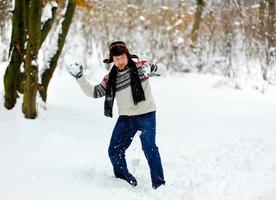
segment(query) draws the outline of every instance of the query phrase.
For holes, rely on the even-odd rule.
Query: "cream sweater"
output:
[[[151,67],[150,68],[150,73],[147,75],[144,74],[144,67],[147,66],[148,68],[147,62],[143,61],[136,63],[145,96],[145,101],[141,101],[136,105],[134,104],[132,94],[130,83],[130,75],[128,67],[118,72],[116,83],[116,92],[115,99],[117,103],[118,111],[118,115],[125,115],[130,116],[144,114],[149,112],[156,111],[156,105],[153,98],[149,81],[149,77],[155,76],[164,75],[165,71],[165,66],[161,64],[157,64],[159,65],[148,63]],[[82,77],[77,80],[81,88],[86,95],[90,97],[97,98],[105,96],[105,91],[108,79],[108,73],[101,83],[97,85],[93,85],[89,82],[87,77],[83,75]]]

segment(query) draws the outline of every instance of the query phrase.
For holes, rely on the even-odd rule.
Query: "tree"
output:
[[[26,118],[31,118],[31,119],[35,118],[37,114],[36,109],[36,97],[37,91],[38,69],[38,63],[37,61],[41,35],[41,31],[40,24],[42,12],[42,0],[30,0],[29,8],[28,29],[28,39],[26,52],[25,57],[26,55],[25,62],[25,78],[26,76],[24,87],[23,110],[23,114],[24,112]]]
[[[276,36],[275,31],[276,19],[275,8],[276,10],[275,1],[273,0],[261,0],[260,4],[259,13],[259,35],[260,47],[263,51],[264,52],[260,51],[260,59],[262,71],[262,76],[264,81],[269,81],[269,77],[268,76],[269,70],[271,70],[273,63],[274,56],[271,49],[276,47]],[[263,53],[264,55],[261,54]]]
[[[49,59],[49,63],[48,65],[42,74],[41,80],[42,80],[39,86],[39,91],[43,101],[46,102],[47,98],[47,94],[48,86],[55,70],[57,65],[58,59],[62,51],[69,28],[74,14],[75,8],[76,5],[74,0],[69,0],[68,2],[67,9],[66,13],[63,15],[60,21],[61,25],[61,32],[59,29],[57,44],[57,50],[53,53]]]
[[[276,47],[276,36],[275,32],[276,20],[276,5],[275,0],[269,0],[268,5],[268,10],[269,8],[268,13],[269,13],[268,16],[269,16],[268,19],[268,26],[269,24],[268,31],[269,35],[268,36],[268,44],[269,48],[274,47]]]
[[[50,64],[48,68],[44,70],[42,77],[42,83],[38,84],[38,64],[37,60],[38,56],[38,52],[52,27],[53,22],[55,19],[56,11],[58,4],[54,1],[30,0],[15,0],[15,8],[13,12],[13,21],[12,36],[10,48],[10,61],[4,77],[5,97],[5,101],[4,105],[7,109],[11,109],[15,106],[18,96],[18,92],[23,93],[23,101],[22,110],[26,118],[33,119],[37,116],[36,105],[37,91],[39,91],[44,101],[46,101],[47,93],[47,88],[57,64],[58,59],[62,50],[76,6],[76,0],[67,0],[63,3],[64,7],[62,20],[59,21],[62,32],[57,36],[57,46],[56,51],[53,52],[53,56],[48,59]],[[46,9],[46,5],[51,8],[52,16],[43,21],[41,20],[42,10]],[[43,9],[43,2],[47,3]],[[77,1],[82,5],[82,1]]]
[[[198,34],[200,26],[202,13],[203,12],[204,2],[203,0],[197,0],[196,3],[196,12],[194,18],[194,22],[192,31],[191,36],[192,42],[195,43],[197,42]]]
[[[9,53],[10,61],[8,66],[4,77],[5,95],[5,101],[4,106],[8,109],[12,109],[14,106],[16,102],[16,98],[18,97],[17,92],[17,82],[20,66],[23,60],[23,57],[25,53],[24,44],[26,40],[25,28],[26,26],[26,6],[28,1],[26,0],[15,0],[15,8],[13,12],[13,21],[12,19],[13,26],[12,30],[11,43]]]

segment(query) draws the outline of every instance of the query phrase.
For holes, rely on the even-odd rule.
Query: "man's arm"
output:
[[[77,81],[79,84],[82,90],[87,96],[95,98],[99,98],[105,96],[106,92],[106,83],[107,85],[106,75],[105,77],[101,83],[97,85],[93,85],[88,81],[87,77],[83,75],[81,78],[77,79]]]
[[[80,86],[82,90],[86,95],[90,97],[97,98],[105,96],[106,92],[106,88],[109,74],[106,75],[100,84],[96,85],[94,85],[90,84],[90,83],[85,75],[83,75],[83,66],[77,63],[74,63],[67,66],[66,67],[68,72],[76,79]]]

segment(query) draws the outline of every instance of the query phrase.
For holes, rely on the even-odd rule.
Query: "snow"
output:
[[[2,42],[2,38],[0,38],[0,58],[1,60],[4,56],[2,55],[4,54],[2,50],[3,49],[5,48],[3,43]]]
[[[179,26],[180,25],[183,23],[183,20],[178,20],[175,22],[175,26]]]
[[[93,99],[85,96],[74,79],[66,71],[58,70],[49,86],[48,104],[44,107],[38,103],[39,115],[36,120],[25,120],[21,110],[21,103],[20,99],[13,110],[7,111],[3,106],[3,79],[5,63],[0,63],[0,128],[0,158],[1,162],[0,179],[0,193],[1,199],[10,200],[25,199],[32,200],[82,200],[95,199],[99,200],[114,199],[127,200],[131,199],[148,200],[156,199],[195,200],[261,200],[274,200],[276,191],[276,122],[276,87],[270,86],[264,94],[250,88],[235,90],[224,86],[217,88],[212,87],[222,78],[217,76],[192,74],[177,74],[160,77],[151,78],[152,91],[158,107],[157,116],[157,140],[163,164],[167,184],[154,191],[151,187],[148,165],[141,149],[138,133],[127,152],[127,158],[129,169],[137,179],[138,186],[133,188],[123,181],[114,178],[110,161],[108,157],[107,150],[111,134],[117,116],[111,119],[103,116],[103,99]],[[94,70],[92,83],[98,71]]]
[[[38,62],[37,58],[33,60],[32,59],[31,64],[33,66],[38,66]]]
[[[161,6],[161,9],[164,10],[170,10],[170,8],[166,6]]]
[[[252,5],[251,8],[254,9],[258,9],[260,6],[260,4],[254,4],[256,5]]]
[[[41,28],[43,28],[43,26],[48,20],[52,19],[52,9],[57,7],[57,3],[54,1],[50,1],[52,2],[47,3],[43,10],[43,13],[41,19]]]
[[[146,21],[146,18],[143,16],[139,16],[139,19],[142,21]]]
[[[11,11],[14,11],[15,9],[15,0],[12,1]]]
[[[133,4],[129,4],[128,3],[127,8],[137,9],[139,8],[135,5]]]

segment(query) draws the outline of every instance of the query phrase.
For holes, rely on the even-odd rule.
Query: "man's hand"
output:
[[[150,76],[152,71],[151,70],[151,65],[149,63],[145,63],[144,65],[143,63],[142,70],[145,76],[149,77]]]
[[[156,64],[149,63],[147,62],[143,64],[142,69],[143,72],[146,77],[159,76],[164,76],[166,72],[166,68],[164,64],[160,63]]]
[[[73,64],[67,65],[66,68],[69,73],[74,77],[77,79],[79,79],[83,74],[83,66],[81,64],[75,63]]]

